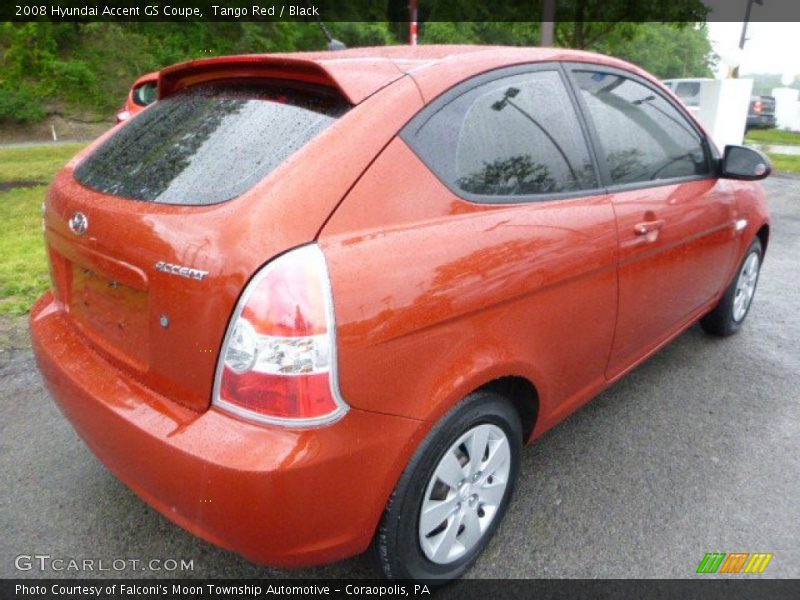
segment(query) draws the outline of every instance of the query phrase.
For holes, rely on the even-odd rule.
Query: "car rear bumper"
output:
[[[385,502],[412,452],[428,428],[423,422],[353,409],[334,425],[316,429],[294,430],[250,424],[213,408],[200,414],[168,400],[117,370],[87,346],[72,326],[50,291],[32,309],[30,322],[36,360],[56,403],[94,453],[129,487],[167,518],[208,541],[241,554],[256,563],[292,567],[329,562],[362,552],[369,545]]]
[[[774,115],[748,115],[747,120],[747,127],[753,127],[772,128],[776,126],[776,119]]]

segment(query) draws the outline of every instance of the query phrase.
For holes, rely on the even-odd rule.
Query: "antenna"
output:
[[[345,44],[339,40],[335,39],[326,25],[322,21],[318,15],[317,21],[320,28],[328,41],[327,49],[331,51],[343,50],[347,48]]]

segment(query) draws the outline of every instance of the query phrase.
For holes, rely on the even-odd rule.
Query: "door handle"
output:
[[[634,231],[636,235],[646,235],[660,230],[664,226],[665,222],[664,220],[652,220],[636,224],[634,227]]]

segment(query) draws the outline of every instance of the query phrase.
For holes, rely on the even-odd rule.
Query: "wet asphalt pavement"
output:
[[[774,176],[765,182],[773,215],[773,230],[760,284],[747,324],[739,334],[723,340],[708,338],[695,326],[627,377],[525,451],[515,499],[496,537],[468,576],[477,578],[558,577],[616,578],[639,577],[692,577],[705,552],[769,552],[775,554],[763,577],[800,577],[800,179]],[[17,555],[47,554],[53,557],[111,561],[115,559],[181,559],[193,561],[193,572],[144,572],[131,569],[94,575],[222,577],[371,577],[377,574],[370,554],[320,568],[287,572],[261,567],[200,540],[167,521],[116,480],[88,450],[50,400],[28,350],[20,350],[0,366],[0,577],[69,577],[93,575],[71,571],[19,571],[14,567]]]

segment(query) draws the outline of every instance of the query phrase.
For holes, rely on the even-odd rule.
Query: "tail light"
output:
[[[269,263],[258,272],[246,287],[233,313],[221,351],[215,382],[213,403],[220,408],[251,420],[293,427],[305,427],[330,423],[343,415],[348,407],[339,395],[336,374],[336,357],[335,328],[329,278],[323,254],[316,243],[291,250]]]

